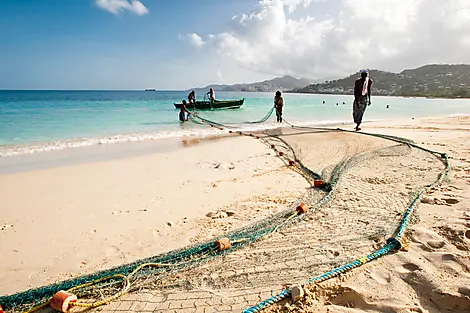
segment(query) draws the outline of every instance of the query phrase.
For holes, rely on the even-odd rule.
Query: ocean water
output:
[[[187,93],[180,91],[25,91],[0,91],[0,156],[6,156],[75,147],[131,141],[139,141],[184,136],[202,136],[216,133],[222,131],[190,122],[180,123],[178,119],[178,111],[172,104],[186,98]],[[310,125],[334,123],[352,123],[352,96],[331,95],[285,94],[285,119],[294,124]],[[457,100],[413,98],[373,97],[372,104],[367,110],[363,121],[383,120],[396,118],[425,117],[461,114],[470,114],[470,100]],[[273,105],[273,93],[218,92],[217,99],[234,99],[245,98],[245,102],[241,109],[228,110],[201,111],[200,116],[224,123],[234,123],[238,128],[250,130],[277,127],[274,114],[267,122],[260,124],[246,124],[245,122],[261,119]],[[387,103],[391,108],[386,108]]]

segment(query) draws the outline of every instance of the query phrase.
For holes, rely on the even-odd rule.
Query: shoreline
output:
[[[135,133],[110,136],[85,138],[53,141],[39,142],[23,145],[7,146],[0,146],[0,163],[3,159],[28,155],[44,155],[50,153],[55,153],[77,149],[84,149],[102,146],[110,146],[121,145],[124,149],[126,145],[154,142],[156,146],[159,143],[165,144],[170,141],[191,140],[203,140],[218,137],[230,136],[228,130],[222,130],[209,128],[204,126],[199,128],[193,128],[189,134],[178,134],[178,131],[171,133],[166,132],[148,133]],[[257,132],[289,126],[284,123],[280,126],[276,123],[271,123],[260,128],[261,124],[256,124],[257,126],[247,124],[240,127],[235,126],[230,129],[234,132]],[[353,125],[353,121],[330,121],[318,123],[304,122],[295,123],[295,125],[301,126],[318,127],[339,127],[347,125]],[[393,117],[391,118],[367,120],[363,122],[363,125],[367,125],[381,122],[401,124],[409,120],[409,118]],[[413,117],[410,119],[433,119],[457,116],[470,116],[470,114],[447,114],[422,117]]]

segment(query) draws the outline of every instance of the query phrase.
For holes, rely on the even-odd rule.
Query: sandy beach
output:
[[[196,221],[208,213],[257,196],[288,194],[297,195],[306,185],[302,178],[285,168],[282,163],[269,148],[250,138],[237,137],[206,141],[190,139],[178,143],[180,147],[176,149],[166,146],[161,152],[153,153],[148,143],[113,147],[104,154],[94,150],[102,147],[87,148],[81,151],[67,151],[77,164],[57,166],[50,162],[47,155],[40,155],[41,161],[36,167],[48,167],[0,175],[0,185],[2,204],[0,243],[0,294],[11,293],[106,268],[182,247],[196,241],[201,230]],[[229,225],[222,225],[207,232],[205,239],[226,230]],[[276,212],[275,206],[267,211],[249,216],[248,220],[260,218]],[[124,157],[110,155],[116,148],[128,150]],[[97,162],[90,160],[89,155],[102,159],[108,159]],[[25,165],[31,162],[21,160]]]
[[[215,140],[187,139],[162,146],[152,143],[118,144],[109,149],[99,146],[65,151],[58,157],[51,154],[31,155],[15,162],[8,158],[0,159],[0,185],[2,204],[0,219],[0,295],[9,294],[133,261],[210,239],[295,206],[301,201],[321,199],[322,194],[316,191],[309,193],[310,183],[286,164],[268,145],[273,144],[282,152],[286,144],[292,147],[303,164],[315,173],[331,176],[338,164],[344,164],[337,192],[330,203],[282,231],[203,265],[168,277],[169,290],[155,287],[132,293],[102,308],[104,312],[188,312],[241,311],[281,291],[287,286],[296,285],[372,251],[381,245],[394,231],[414,192],[433,181],[444,165],[432,155],[396,143],[359,134],[338,132],[287,128],[269,133],[285,140],[281,142],[261,134],[265,142],[249,137],[233,135]],[[459,116],[442,118],[387,121],[364,124],[363,131],[410,138],[423,147],[448,153],[452,166],[451,178],[423,199],[408,232],[405,249],[365,265],[343,277],[305,288],[305,296],[296,303],[286,302],[268,308],[270,312],[470,312],[470,117]],[[190,288],[181,288],[181,281],[189,282]]]

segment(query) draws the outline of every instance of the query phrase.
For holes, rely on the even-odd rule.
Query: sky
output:
[[[258,81],[284,75],[315,79],[344,77],[363,69],[378,69],[396,72],[430,63],[470,63],[470,0],[416,0],[408,1],[384,0],[139,0],[0,0],[0,89],[134,89],[155,88],[164,90],[185,89],[213,84],[227,84]]]

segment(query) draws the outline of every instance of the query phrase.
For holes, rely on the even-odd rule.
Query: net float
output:
[[[301,214],[307,212],[309,208],[306,204],[302,203],[296,207],[296,211]]]
[[[231,248],[231,243],[229,238],[221,238],[216,241],[217,248],[218,246],[219,251],[223,251]]]
[[[51,307],[56,310],[60,312],[68,312],[70,308],[70,303],[76,302],[77,300],[77,296],[71,293],[61,290],[56,293],[53,297],[50,302]]]
[[[317,187],[322,187],[324,184],[323,180],[314,180],[314,186]]]

